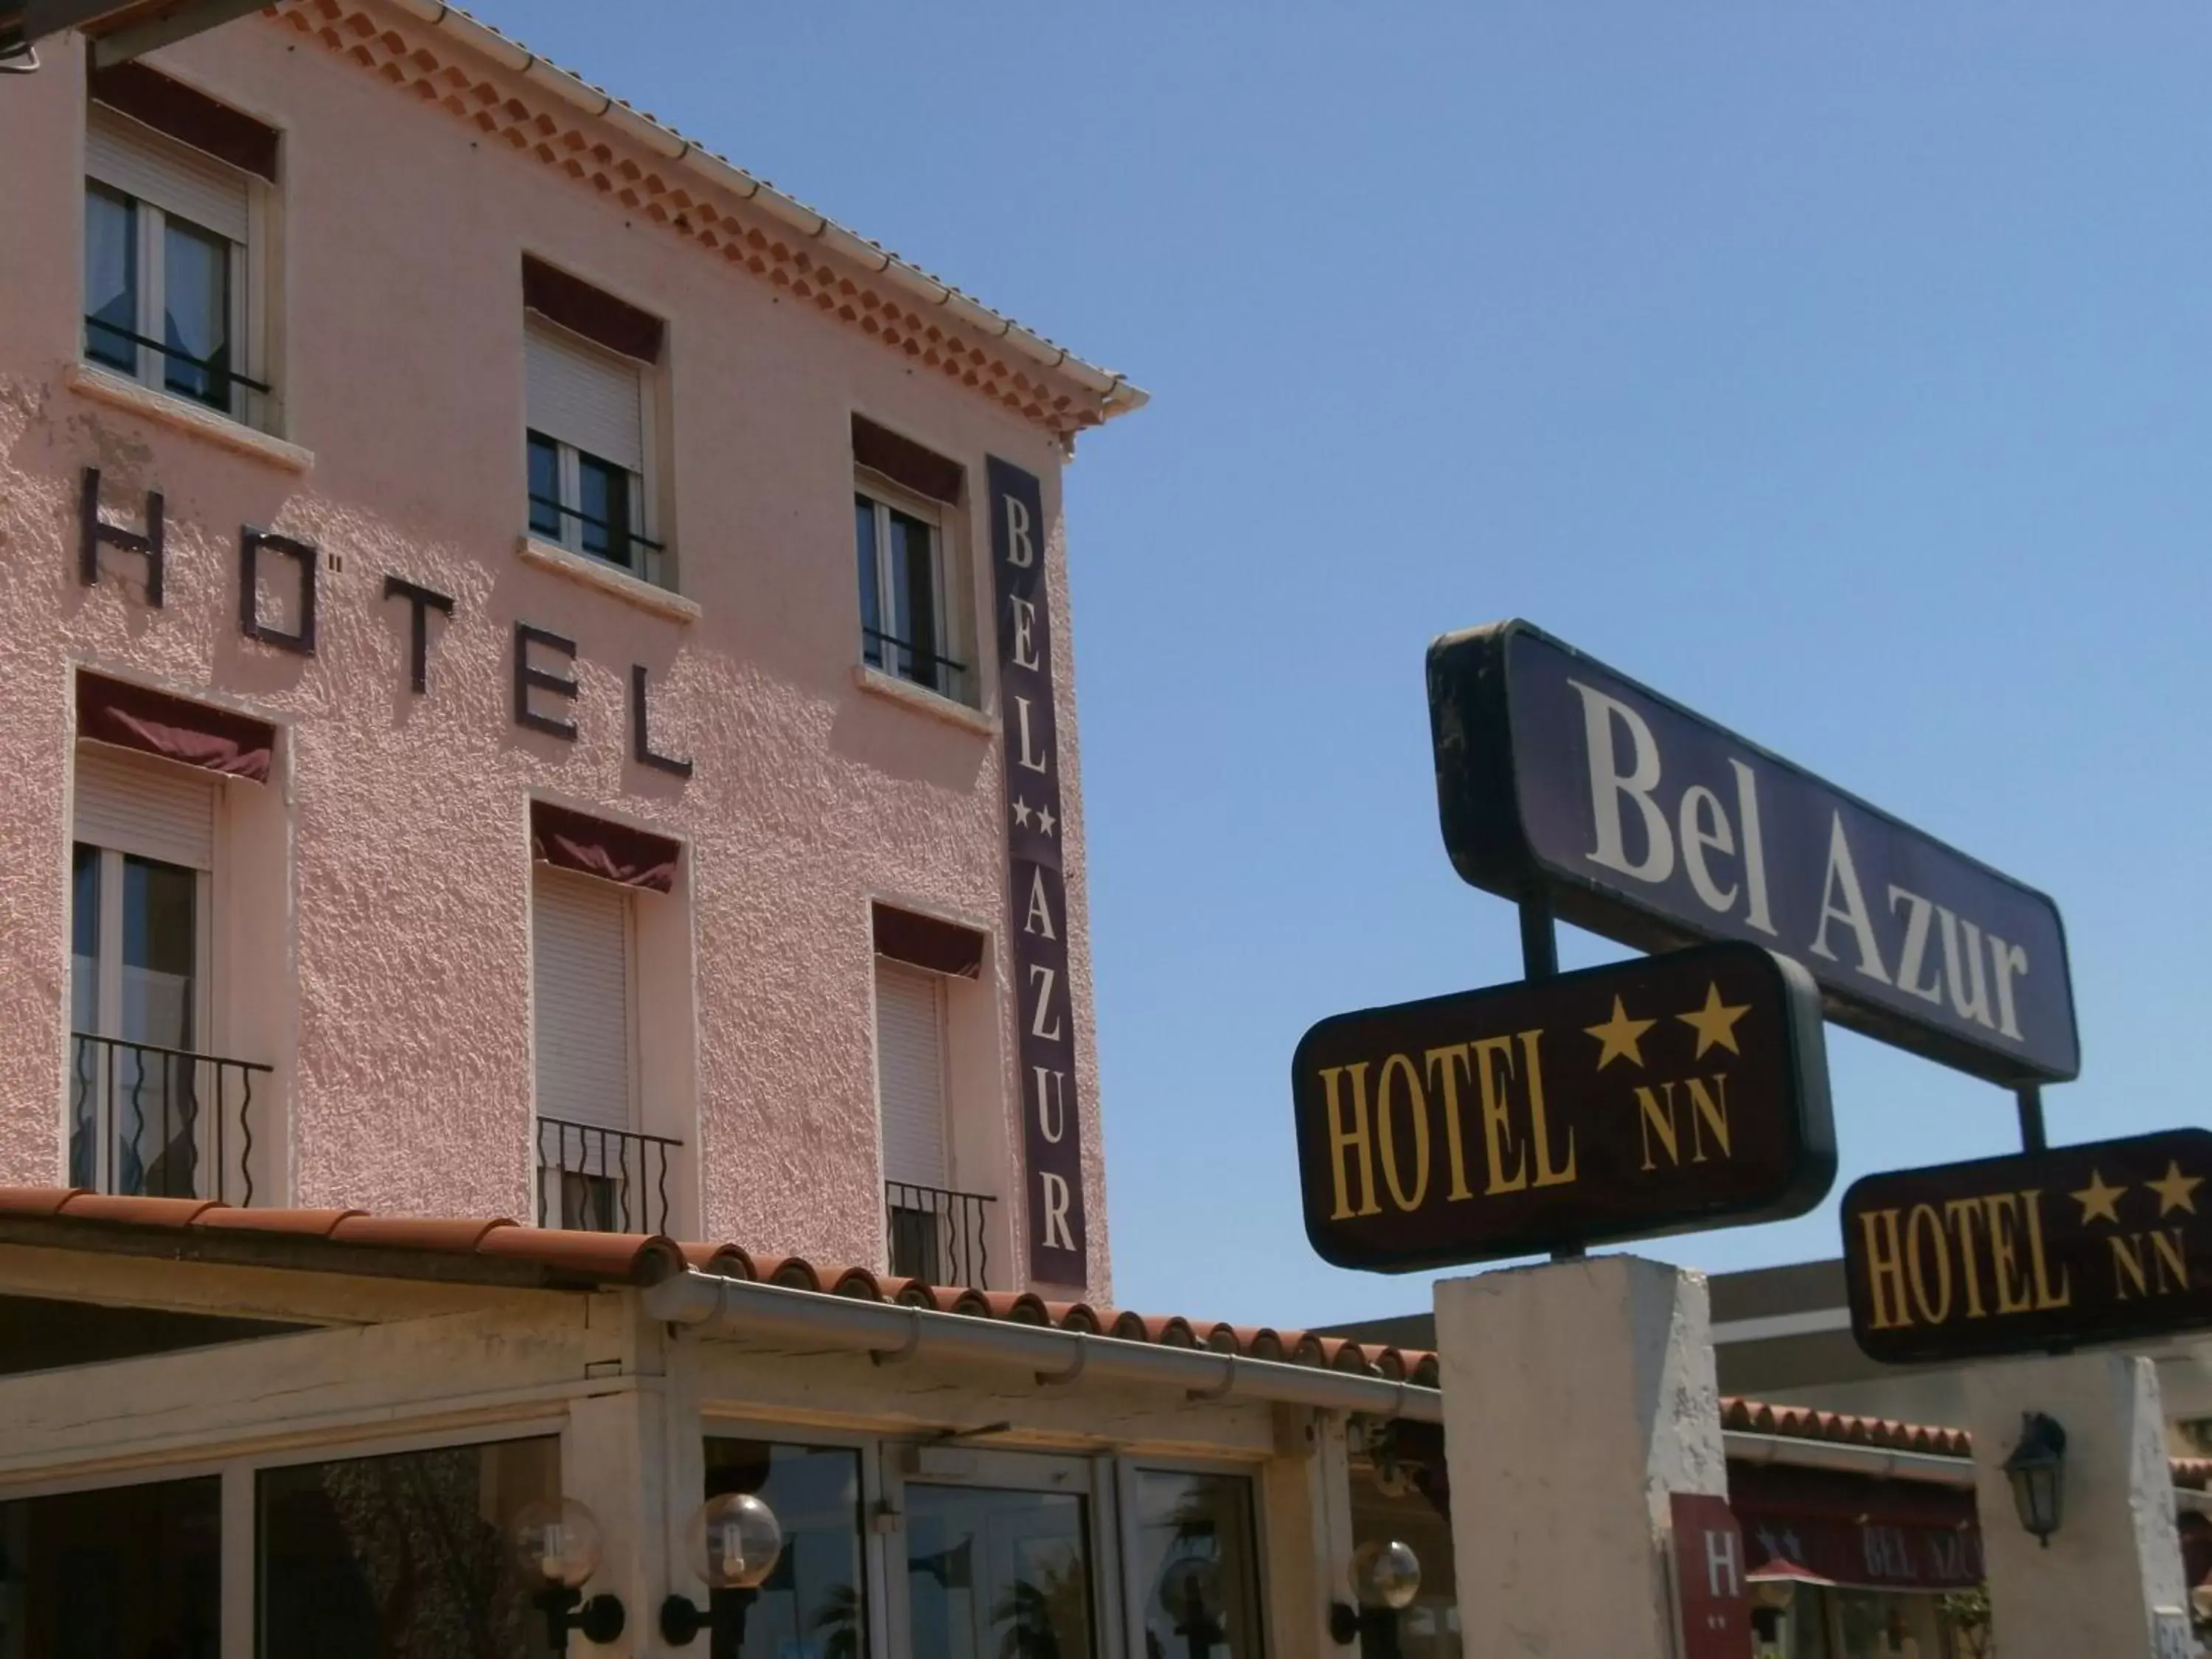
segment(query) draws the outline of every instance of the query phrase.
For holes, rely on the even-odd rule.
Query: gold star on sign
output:
[[[1749,1006],[1723,1006],[1716,983],[1709,982],[1708,996],[1704,1006],[1697,1012],[1676,1016],[1677,1020],[1691,1026],[1698,1034],[1695,1058],[1702,1058],[1714,1045],[1723,1046],[1733,1054],[1741,1054],[1732,1029],[1743,1015],[1749,1012]]]
[[[2144,1183],[2148,1189],[2158,1194],[2160,1200],[2160,1214],[2161,1218],[2176,1210],[2184,1210],[2191,1214],[2197,1213],[2192,1194],[2195,1188],[2203,1183],[2203,1177],[2184,1177],[2177,1163],[2170,1160],[2166,1176],[2160,1181]]]
[[[1601,1071],[1616,1057],[1625,1057],[1639,1068],[1644,1066],[1638,1044],[1643,1035],[1656,1024],[1656,1020],[1634,1020],[1626,1016],[1621,998],[1614,997],[1611,1020],[1597,1027],[1585,1028],[1587,1034],[1599,1039],[1603,1046],[1596,1067]]]
[[[2086,1226],[2090,1221],[2100,1218],[2118,1224],[2120,1218],[2117,1212],[2117,1203],[2128,1189],[2124,1187],[2114,1188],[2103,1183],[2100,1172],[2094,1168],[2090,1186],[2070,1194],[2082,1206],[2081,1224]]]

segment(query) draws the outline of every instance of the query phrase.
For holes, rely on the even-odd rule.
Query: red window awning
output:
[[[954,923],[877,902],[872,907],[873,941],[877,954],[932,971],[973,979],[979,977],[985,946],[985,934]]]
[[[681,855],[681,844],[674,840],[542,801],[532,801],[532,854],[540,862],[629,886],[662,892],[672,890]]]
[[[77,736],[256,782],[265,782],[270,775],[276,738],[275,726],[234,713],[82,670],[76,685]]]
[[[1729,1499],[1744,1534],[1748,1577],[1892,1590],[1941,1593],[1972,1589],[1984,1577],[1982,1541],[1972,1491],[1924,1483],[1883,1480],[1836,1471],[1730,1462]]]

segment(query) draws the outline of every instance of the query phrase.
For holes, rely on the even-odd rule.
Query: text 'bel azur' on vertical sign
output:
[[[1641,949],[1662,950],[1700,939],[1737,938],[1791,957],[1813,973],[1837,1021],[2008,1087],[2067,1080],[2079,1073],[2079,1051],[2064,932],[2053,902],[1518,621],[1441,638],[1429,651],[1428,676],[1441,820],[1448,851],[1466,881],[1516,901],[1542,893],[1565,920]]]
[[[1060,784],[1061,755],[1056,725],[1045,526],[1039,479],[1024,470],[992,456],[988,464],[1012,921],[1012,965],[1016,983],[1025,1174],[1025,1215],[1030,1275],[1049,1285],[1081,1285],[1089,1282],[1075,1018],[1069,976],[1068,917],[1062,848],[1065,826]]]

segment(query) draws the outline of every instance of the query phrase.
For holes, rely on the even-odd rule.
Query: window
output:
[[[527,526],[532,536],[611,563],[653,582],[664,582],[663,545],[655,537],[653,471],[652,366],[660,355],[661,327],[656,319],[532,258],[525,261],[527,500]]]
[[[221,1480],[209,1477],[155,1484],[138,1484],[0,1504],[0,1655],[81,1656],[84,1659],[218,1659],[221,1648]]]
[[[951,1281],[942,1233],[951,1194],[946,1143],[945,1032],[944,988],[938,975],[879,957],[876,964],[877,1056],[890,1271],[940,1284]]]
[[[545,1620],[508,1547],[508,1527],[525,1504],[561,1497],[559,1441],[547,1437],[266,1469],[257,1479],[259,1654],[265,1659],[377,1659],[396,1654],[412,1659],[537,1659],[548,1654]]]
[[[857,416],[852,422],[856,473],[854,514],[862,660],[866,665],[971,705],[978,700],[975,677],[964,658],[969,647],[968,610],[953,533],[963,476],[959,465]]]
[[[268,385],[259,378],[259,299],[252,252],[258,182],[253,173],[97,103],[87,122],[84,274],[85,352],[88,360],[146,385],[254,424],[266,424]]]
[[[1146,1651],[1178,1659],[1255,1659],[1261,1653],[1258,1562],[1250,1481],[1243,1476],[1141,1469],[1134,1474],[1137,1554],[1133,1589],[1146,1638]]]
[[[868,1659],[870,1615],[863,1545],[860,1455],[856,1450],[709,1437],[706,1442],[706,1497],[739,1492],[757,1494],[767,1503],[781,1524],[785,1547],[775,1567],[747,1613],[743,1639],[731,1659],[779,1659],[782,1656],[835,1656],[835,1659]]]
[[[207,1020],[208,902],[217,786],[178,769],[129,762],[88,750],[80,751],[76,775],[72,876],[71,1073],[69,1081],[69,1162],[70,1183],[110,1193],[184,1197],[212,1196],[222,1167],[224,1063],[202,1055]]]
[[[961,1659],[1013,1656],[1027,1659],[1092,1659],[1096,1620],[1086,1498],[1080,1493],[914,1483],[906,1487],[908,1557],[905,1578],[913,1652]]]
[[[543,1212],[560,1226],[597,1231],[641,1231],[641,1223],[623,1227],[642,1174],[629,1163],[635,1140],[635,1080],[633,998],[633,930],[629,893],[612,883],[540,866],[535,872],[533,919],[536,1102],[538,1115]]]

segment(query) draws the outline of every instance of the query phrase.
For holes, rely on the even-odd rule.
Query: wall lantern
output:
[[[1372,1633],[1385,1659],[1394,1659],[1397,1652],[1397,1614],[1416,1600],[1421,1583],[1421,1565],[1412,1547],[1397,1540],[1372,1540],[1356,1550],[1352,1565],[1352,1583],[1360,1601],[1358,1607],[1337,1601],[1330,1609],[1329,1634],[1338,1645],[1349,1645]]]
[[[1187,1555],[1170,1564],[1161,1574],[1156,1598],[1160,1609],[1170,1619],[1176,1633],[1184,1638],[1188,1659],[1206,1659],[1224,1635],[1218,1566],[1212,1560]]]
[[[510,1527],[515,1557],[527,1582],[540,1587],[531,1599],[545,1614],[548,1647],[565,1653],[570,1632],[579,1632],[596,1644],[610,1644],[621,1636],[626,1623],[624,1607],[616,1595],[603,1593],[586,1601],[580,1589],[600,1566],[604,1547],[600,1528],[591,1510],[579,1501],[538,1500],[519,1510]]]
[[[728,1493],[708,1499],[695,1512],[687,1528],[687,1553],[692,1571],[709,1587],[708,1607],[703,1611],[687,1596],[672,1593],[660,1605],[659,1621],[662,1637],[673,1645],[688,1645],[702,1629],[710,1632],[710,1651],[715,1659],[736,1655],[742,1645],[744,1623],[750,1607],[781,1557],[785,1541],[780,1522],[767,1502],[751,1493]]]
[[[2063,1465],[2067,1435],[2059,1422],[2042,1413],[2024,1413],[2021,1437],[2002,1467],[2010,1483],[2021,1525],[2046,1549],[2051,1536],[2059,1529],[2063,1518]]]

